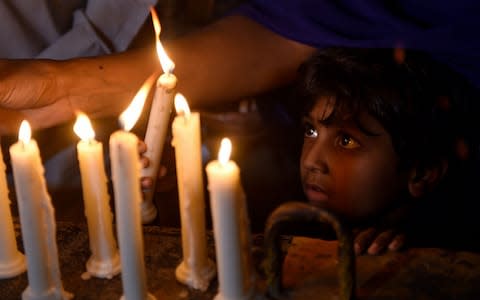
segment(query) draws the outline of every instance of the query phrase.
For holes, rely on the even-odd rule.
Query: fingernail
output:
[[[368,253],[372,255],[376,255],[378,253],[378,249],[379,247],[377,243],[374,243],[369,247],[368,252]]]
[[[393,251],[397,251],[399,249],[400,245],[401,244],[397,241],[393,241],[389,246],[389,250]]]
[[[354,246],[354,251],[356,255],[362,254],[361,253],[361,249],[359,244],[357,243],[355,243]]]

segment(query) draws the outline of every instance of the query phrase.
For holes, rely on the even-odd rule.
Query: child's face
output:
[[[390,135],[376,119],[366,113],[360,113],[357,118],[358,122],[351,120],[343,122],[326,122],[333,109],[333,102],[321,97],[305,119],[304,141],[301,159],[301,178],[304,191],[309,201],[316,206],[327,208],[353,221],[358,221],[381,212],[398,197],[401,191],[407,188],[407,175],[398,171],[398,158],[393,147]]]

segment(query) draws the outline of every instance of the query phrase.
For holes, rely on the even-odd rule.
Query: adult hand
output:
[[[48,105],[56,101],[58,97],[57,93],[62,90],[58,88],[59,84],[53,68],[53,61],[43,60],[13,60],[1,59],[0,64],[0,107],[11,109],[21,109],[41,107]]]
[[[128,51],[120,54],[60,61],[35,59],[29,60],[0,60],[0,109],[7,109],[11,111],[16,111],[18,119],[27,119],[31,124],[33,129],[39,129],[53,126],[74,119],[77,111],[82,111],[92,118],[116,116],[126,108],[141,85],[148,76],[156,72],[158,61],[155,65],[150,49],[139,49],[134,51]],[[2,128],[2,134],[8,131]]]
[[[14,135],[17,133],[24,115],[20,112],[12,110],[4,109],[0,108],[0,136],[5,135]]]

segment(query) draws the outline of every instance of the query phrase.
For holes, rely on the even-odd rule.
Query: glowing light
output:
[[[29,123],[25,120],[23,120],[21,124],[19,129],[19,133],[18,137],[20,141],[26,144],[30,142],[31,138],[31,128]]]
[[[175,96],[174,103],[175,103],[175,107],[177,114],[183,113],[186,119],[187,118],[188,119],[190,115],[190,111],[188,103],[183,95],[179,93],[178,92]]]
[[[221,165],[226,165],[228,162],[229,161],[232,149],[232,145],[230,139],[226,138],[223,138],[221,142],[220,151],[219,149],[218,159]]]
[[[125,131],[130,131],[133,127],[139,118],[142,111],[151,86],[156,78],[153,73],[144,83],[135,96],[130,104],[122,113],[119,118],[121,125]]]
[[[152,20],[154,28],[156,41],[156,47],[157,55],[158,57],[163,70],[163,72],[168,74],[173,72],[175,65],[171,59],[169,57],[160,41],[160,36],[161,28],[160,23],[158,17],[154,8],[150,8],[150,9],[152,17]]]
[[[77,117],[76,121],[73,128],[75,133],[84,141],[86,141],[93,140],[95,137],[95,133],[92,127],[90,120],[84,113],[80,113]]]

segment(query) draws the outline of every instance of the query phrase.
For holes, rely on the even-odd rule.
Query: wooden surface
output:
[[[358,299],[429,299],[433,300],[450,299],[480,299],[480,254],[462,251],[453,251],[431,248],[414,248],[398,253],[390,253],[378,256],[363,256],[357,257],[357,293]],[[333,241],[324,241],[298,237],[293,239],[284,262],[284,285],[291,289],[291,299],[336,299],[338,285],[336,263],[336,255],[337,243]]]
[[[434,300],[451,299],[480,299],[480,254],[476,253],[428,248],[424,248],[378,256],[362,256],[357,259],[357,291],[358,299],[430,299]],[[335,299],[337,293],[336,242],[297,237],[292,240],[286,238],[283,242],[288,253],[284,261],[284,285],[290,289],[290,299]],[[190,289],[176,281],[174,271],[181,259],[180,230],[172,228],[164,228],[157,226],[144,226],[145,258],[148,290],[159,299],[213,299],[217,290],[216,279],[212,283],[205,293]],[[89,256],[88,240],[86,226],[67,222],[59,222],[57,236],[63,285],[66,290],[73,293],[76,299],[119,299],[122,294],[121,278],[117,276],[110,280],[93,278],[89,280],[82,280],[81,276],[85,269],[85,263]],[[26,273],[14,278],[0,281],[0,300],[20,299],[21,294],[28,284]],[[261,235],[255,235],[253,240],[254,258],[257,269],[261,274],[262,248],[263,239]],[[214,246],[211,232],[208,237],[208,252],[210,257],[214,259]],[[257,282],[260,295],[264,289],[263,276],[259,273]],[[17,225],[16,230],[18,236],[19,230]]]
[[[179,234],[179,230],[154,226],[144,226],[145,260],[147,272],[147,280],[148,290],[159,299],[212,299],[216,293],[216,285],[214,281],[207,292],[203,293],[186,287],[175,280],[174,270],[181,261],[181,250]],[[109,280],[93,278],[82,281],[81,276],[85,271],[85,263],[90,256],[86,226],[60,222],[57,229],[57,240],[63,285],[65,290],[74,294],[75,299],[86,299],[119,300],[122,294],[122,286],[120,274]],[[21,294],[28,284],[27,275],[25,273],[17,277],[6,280],[0,280],[0,300],[21,299]],[[209,247],[209,256],[214,258],[213,247]],[[208,244],[213,245],[210,234]]]

